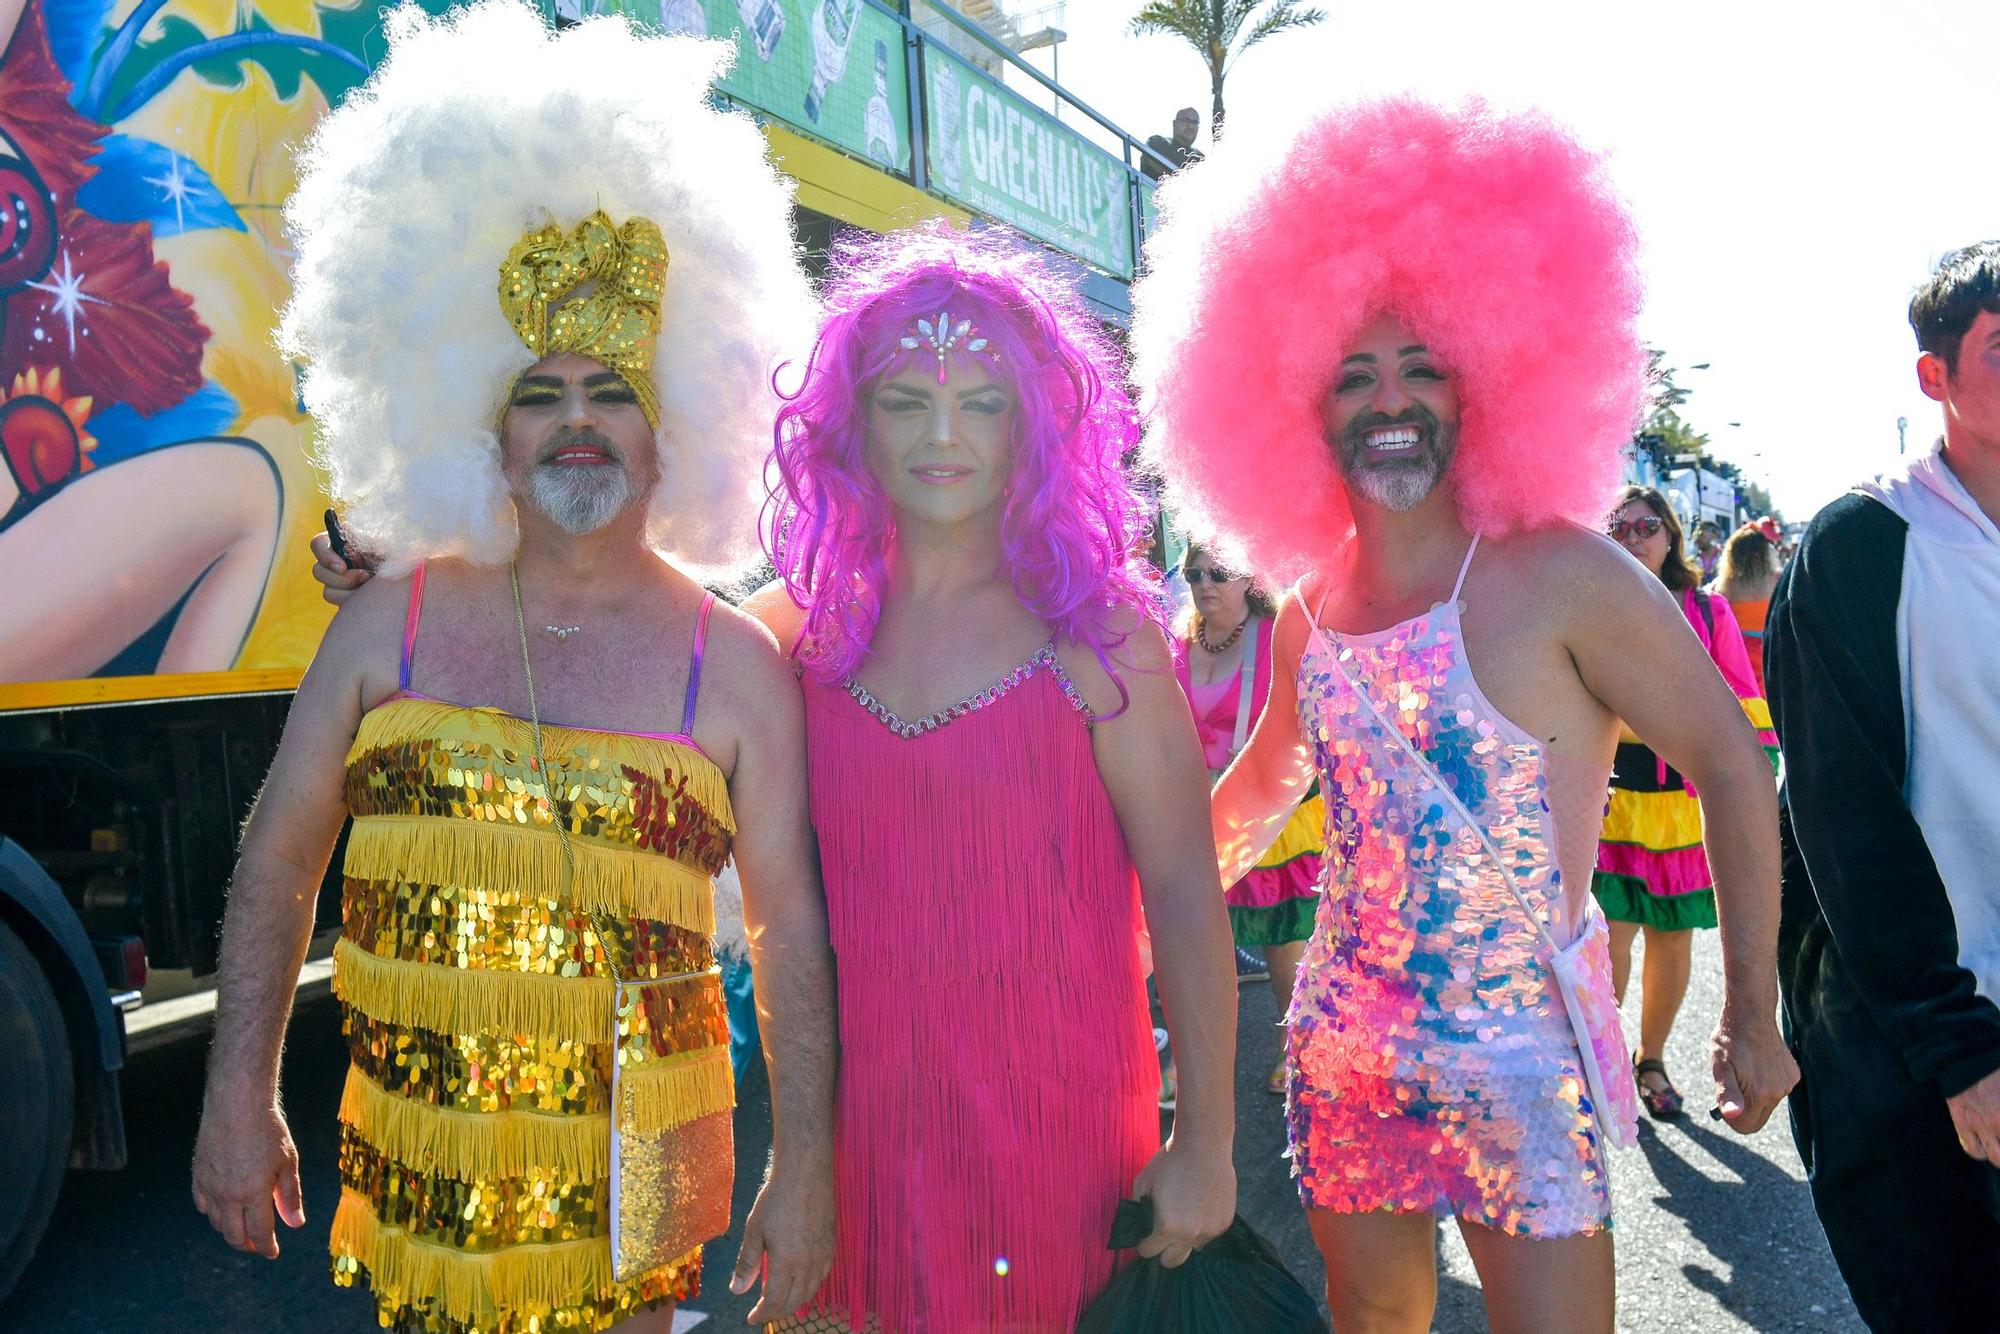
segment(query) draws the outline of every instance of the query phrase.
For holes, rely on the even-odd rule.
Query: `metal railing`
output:
[[[871,13],[875,24],[900,28],[904,47],[902,99],[891,89],[886,113],[900,116],[911,154],[906,168],[818,126],[816,114],[802,119],[784,97],[763,97],[754,87],[718,89],[720,95],[935,196],[973,213],[1009,225],[1127,284],[1136,273],[1145,236],[1153,183],[1136,166],[1150,156],[1165,167],[1173,166],[1117,124],[1029,63],[980,24],[941,0],[859,0],[856,8],[834,2],[853,24],[856,14]],[[1013,69],[1102,132],[1118,151],[1035,104],[984,65],[984,52]],[[935,75],[946,98],[963,89],[962,102],[929,106]],[[935,30],[933,16],[951,28],[952,42]],[[978,65],[952,46],[970,42]],[[819,19],[813,0],[804,6]]]
[[[1125,166],[1137,174],[1133,161],[1133,154],[1140,155],[1140,161],[1149,156],[1169,172],[1176,166],[1047,76],[995,37],[980,24],[959,12],[944,0],[928,0],[930,8],[1066,104],[1076,109],[1120,141],[1125,150]],[[911,27],[911,0],[899,0],[895,10]]]

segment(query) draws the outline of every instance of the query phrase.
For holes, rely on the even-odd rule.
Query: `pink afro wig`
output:
[[[905,348],[915,320],[946,312],[970,323],[987,346],[977,354],[1016,396],[1012,468],[1000,523],[1006,565],[1020,601],[1063,637],[1088,646],[1110,671],[1110,652],[1125,640],[1118,609],[1133,609],[1157,623],[1163,619],[1156,580],[1133,552],[1153,514],[1120,465],[1138,440],[1137,418],[1123,385],[1118,358],[1076,287],[1041,252],[1003,231],[968,232],[934,223],[839,245],[823,298],[823,326],[797,391],[781,393],[772,460],[777,482],[766,512],[766,538],[777,573],[806,617],[804,664],[818,679],[840,681],[857,670],[874,636],[895,535],[894,511],[865,460],[866,401],[879,379],[931,360],[930,347]]]
[[[1640,300],[1635,231],[1596,156],[1541,114],[1501,115],[1476,102],[1455,110],[1397,98],[1320,114],[1289,144],[1232,143],[1161,189],[1162,225],[1146,246],[1147,274],[1135,288],[1134,369],[1147,419],[1146,459],[1167,481],[1167,501],[1190,528],[1211,532],[1254,568],[1285,579],[1332,565],[1353,534],[1352,510],[1321,429],[1319,406],[1348,340],[1376,314],[1390,311],[1410,326],[1456,375],[1461,412],[1459,451],[1446,478],[1468,527],[1494,534],[1568,518],[1595,523],[1618,477],[1619,455],[1639,416],[1646,359],[1634,326]]]

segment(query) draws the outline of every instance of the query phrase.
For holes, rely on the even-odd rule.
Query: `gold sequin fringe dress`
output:
[[[712,875],[725,863],[734,829],[723,776],[689,738],[543,726],[556,803],[576,850],[572,891],[560,897],[565,874],[527,722],[497,709],[460,707],[411,694],[406,690],[365,715],[347,761],[345,796],[352,815],[335,981],[352,1060],[341,1104],[341,1199],[330,1237],[336,1283],[370,1282],[383,1327],[416,1331],[596,1330],[699,1288],[701,1246],[626,1283],[613,1278],[609,1184],[614,1030],[642,1029],[645,1040],[628,1048],[618,1087],[639,1127],[665,1142],[654,1209],[700,1225],[686,1236],[715,1237],[728,1229],[733,1092],[723,1000],[713,956]],[[593,919],[623,976],[676,977],[665,1003],[619,1013]]]

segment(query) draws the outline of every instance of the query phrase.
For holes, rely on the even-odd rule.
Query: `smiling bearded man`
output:
[[[1742,1134],[1761,1126],[1797,1075],[1775,1025],[1776,807],[1769,766],[1736,701],[1657,580],[1585,522],[1602,516],[1641,397],[1634,235],[1595,158],[1545,119],[1393,101],[1317,116],[1277,160],[1252,141],[1235,141],[1161,189],[1162,215],[1135,298],[1135,370],[1151,414],[1147,448],[1185,519],[1251,568],[1305,578],[1278,612],[1270,705],[1213,798],[1222,883],[1233,883],[1272,840],[1316,776],[1326,796],[1329,875],[1288,1018],[1290,1150],[1340,1329],[1427,1330],[1435,1300],[1435,1219],[1455,1216],[1482,1280],[1494,1329],[1604,1331],[1614,1323],[1607,1146],[1631,1137],[1635,1097],[1612,996],[1605,927],[1588,889],[1621,718],[1702,791],[1723,936],[1727,990],[1715,1061],[1721,1115]]]

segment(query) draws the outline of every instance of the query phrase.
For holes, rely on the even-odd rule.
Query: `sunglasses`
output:
[[[1634,535],[1649,539],[1659,533],[1665,524],[1659,516],[1647,516],[1631,521],[1613,521],[1607,531],[1616,541],[1625,541]]]
[[[1213,584],[1220,585],[1235,580],[1238,576],[1220,568],[1209,568],[1205,571],[1199,567],[1185,567],[1182,572],[1186,581],[1191,588],[1199,585],[1204,577]]]

